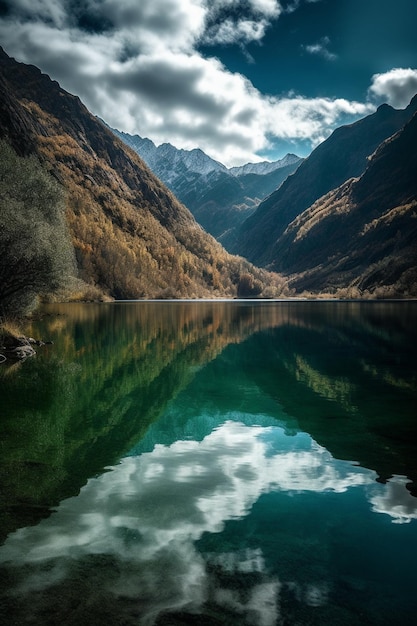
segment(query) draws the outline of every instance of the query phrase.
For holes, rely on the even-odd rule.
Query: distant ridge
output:
[[[256,174],[263,175],[271,173],[278,169],[296,164],[297,165],[301,164],[302,159],[296,155],[289,152],[286,156],[279,160],[271,162],[266,161],[255,163],[248,163],[244,165],[230,168],[228,171],[236,176],[242,176],[248,174]]]
[[[398,133],[383,142],[373,156],[361,177],[351,179],[316,202],[289,225],[276,247],[276,251],[287,271],[297,275],[292,284],[299,290],[329,290],[352,285],[352,295],[369,291],[378,297],[417,296],[417,112]]]
[[[227,168],[219,162],[214,160],[198,148],[191,150],[178,149],[169,143],[163,143],[157,147],[153,141],[147,138],[143,138],[138,135],[131,135],[113,128],[109,127],[112,132],[138,153],[152,171],[166,184],[175,180],[177,170],[184,167],[191,172],[198,174],[206,175],[214,171],[222,171],[226,172]]]

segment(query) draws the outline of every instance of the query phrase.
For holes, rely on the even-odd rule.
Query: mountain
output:
[[[242,259],[230,255],[198,225],[192,215],[147,167],[141,158],[88,111],[79,98],[65,91],[36,67],[17,62],[0,49],[0,136],[7,139],[19,155],[35,154],[64,187],[67,193],[67,217],[75,250],[80,276],[97,297],[97,292],[117,298],[170,297],[206,297],[262,294],[267,287],[269,293],[277,293],[283,284],[276,277],[254,267]]]
[[[270,162],[266,161],[254,163],[248,163],[242,166],[237,166],[229,168],[229,172],[236,176],[242,176],[248,174],[253,174],[266,175],[278,169],[289,166],[294,164],[299,165],[302,159],[296,155],[288,153],[285,157],[277,161]]]
[[[288,176],[293,173],[302,161],[298,156],[290,154],[278,161],[273,162],[251,163],[239,167],[227,168],[222,164],[212,159],[199,149],[189,150],[178,149],[166,142],[158,147],[149,139],[112,129],[114,133],[139,154],[149,167],[173,192],[180,201],[188,207],[198,222],[228,249],[233,246],[238,226],[253,213],[260,202],[279,187]]]
[[[299,291],[331,291],[349,287],[347,295],[361,295],[367,292],[382,297],[417,296],[417,112],[409,122],[396,134],[382,143],[370,160],[367,168],[359,178],[352,178],[320,199],[295,219],[287,228],[274,247],[274,252],[280,260],[279,264],[287,274],[294,274],[292,285]]]
[[[119,131],[109,127],[117,136],[138,153],[152,171],[166,184],[174,184],[176,179],[182,174],[187,171],[205,176],[215,171],[222,171],[227,172],[227,168],[220,163],[212,159],[201,150],[199,149],[188,150],[178,149],[169,143],[164,143],[157,147],[150,139]]]
[[[417,100],[415,97],[405,110],[396,110],[387,105],[383,105],[374,113],[352,124],[338,128],[303,161],[294,174],[286,179],[281,187],[260,204],[254,214],[243,223],[232,251],[243,255],[258,265],[272,267],[277,270],[289,271],[292,266],[288,265],[282,247],[279,242],[289,224],[320,198],[353,177],[361,176],[369,163],[369,158],[382,142],[402,128],[417,109]]]

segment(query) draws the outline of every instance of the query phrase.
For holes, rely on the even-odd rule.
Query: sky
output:
[[[78,95],[91,112],[119,130],[151,139],[158,145],[167,142],[184,149],[200,148],[210,156],[229,166],[282,158],[288,151],[305,157],[337,127],[368,115],[384,102],[403,109],[417,91],[417,3],[413,0],[251,0],[0,0],[0,44],[9,55],[20,61],[36,65],[69,92]]]

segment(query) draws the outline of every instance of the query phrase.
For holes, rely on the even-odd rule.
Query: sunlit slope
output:
[[[68,219],[76,252],[80,276],[87,283],[115,298],[233,296],[242,291],[241,280],[259,295],[267,286],[276,295],[274,278],[243,260],[230,255],[199,226],[191,214],[151,172],[137,154],[114,136],[101,122],[91,115],[78,98],[66,92],[54,81],[34,67],[18,63],[0,50],[0,135],[7,138],[20,154],[36,153],[68,191]]]

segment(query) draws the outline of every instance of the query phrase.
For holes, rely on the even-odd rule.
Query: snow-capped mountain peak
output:
[[[174,169],[181,165],[186,167],[188,171],[199,174],[206,175],[214,171],[227,171],[227,169],[224,165],[205,154],[202,150],[197,148],[190,150],[178,149],[168,143],[165,143],[156,148],[156,155],[158,159],[169,159]]]
[[[263,175],[268,174],[280,168],[295,164],[300,161],[300,158],[294,154],[288,153],[285,157],[277,161],[270,162],[266,161],[255,163],[249,163],[242,166],[233,167],[229,169],[230,173],[237,177],[249,174],[256,174]]]

